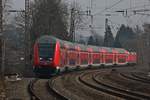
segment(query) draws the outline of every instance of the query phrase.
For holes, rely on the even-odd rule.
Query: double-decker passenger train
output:
[[[114,48],[102,47],[87,45],[82,45],[77,43],[73,43],[55,38],[56,37],[46,35],[41,37],[35,42],[34,47],[34,72],[40,74],[48,74],[52,75],[66,70],[86,67],[103,66],[108,67],[106,66],[119,65],[136,64],[137,56],[135,52],[130,52],[122,48]]]

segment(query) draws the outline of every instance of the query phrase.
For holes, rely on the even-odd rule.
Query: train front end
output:
[[[50,36],[44,36],[40,38],[36,41],[36,42],[34,46],[34,64],[33,69],[36,74],[41,75],[50,75],[57,74],[57,73],[59,69],[59,44],[55,38]]]

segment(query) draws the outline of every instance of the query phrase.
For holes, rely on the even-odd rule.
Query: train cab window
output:
[[[40,43],[39,46],[39,54],[40,58],[44,58],[48,59],[49,58],[53,58],[54,54],[55,46],[55,44],[45,43]]]

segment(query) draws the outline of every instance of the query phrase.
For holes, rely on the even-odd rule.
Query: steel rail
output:
[[[41,100],[39,96],[35,94],[34,89],[34,85],[38,80],[39,79],[35,79],[31,81],[30,82],[28,85],[28,91],[31,97],[31,100]]]
[[[106,93],[112,96],[112,95],[118,97],[128,99],[137,100],[141,100],[141,97],[138,97],[132,94],[130,94],[130,92],[126,90],[121,89],[105,84],[107,83],[97,81],[95,78],[96,77],[94,73],[93,72],[92,79],[93,81],[97,83],[97,85],[94,85],[90,83],[83,79],[83,76],[84,78],[87,73],[85,74],[86,73],[82,74],[78,77],[78,79],[79,81],[84,84],[99,91]],[[98,85],[100,86],[97,86]]]
[[[118,91],[120,96],[123,96],[124,98],[131,99],[129,98],[134,99],[140,100],[143,99],[150,99],[150,96],[146,94],[133,91],[129,90],[128,90],[114,86],[103,81],[99,79],[98,80],[98,75],[100,74],[94,74],[96,75],[92,75],[94,76],[92,77],[95,82],[101,85],[111,89],[115,91]]]
[[[56,97],[60,98],[62,100],[70,100],[68,97],[62,94],[57,90],[56,89],[54,86],[55,82],[54,84],[56,78],[58,77],[53,77],[52,79],[48,81],[48,86],[50,90],[48,91],[52,91]]]

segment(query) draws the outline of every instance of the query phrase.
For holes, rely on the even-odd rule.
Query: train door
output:
[[[89,52],[89,64],[92,65],[92,52]]]
[[[113,64],[116,65],[117,63],[117,52],[114,48],[113,50]]]
[[[128,52],[126,50],[126,65],[128,62]]]
[[[65,67],[66,65],[66,49],[65,45],[62,45],[60,48],[60,65],[61,67]]]
[[[77,66],[81,65],[80,64],[80,53],[78,49],[77,54]]]
[[[88,65],[90,65],[90,53],[89,48],[87,48],[88,56]]]
[[[61,48],[60,57],[60,63],[62,67],[64,67],[66,63],[66,57],[65,48],[63,48],[65,47]]]
[[[101,51],[101,63],[104,64],[104,53],[105,52]]]
[[[106,64],[106,62],[107,52],[103,52],[103,63]]]
[[[64,49],[65,48],[61,47],[60,52],[60,58],[61,56],[60,61],[60,66],[62,66],[63,67],[65,63],[65,60]]]
[[[68,54],[67,49],[68,49],[67,45],[65,45],[64,52],[64,56],[65,60],[64,63],[65,67],[68,66]]]
[[[92,65],[92,50],[90,49],[88,49],[88,65]]]
[[[93,63],[93,58],[92,60],[93,56],[92,58],[93,54],[93,51],[91,50],[89,55],[90,61],[90,65],[94,64]]]
[[[117,62],[117,53],[115,51],[114,56],[114,63],[116,66]]]
[[[99,52],[100,58],[100,64],[102,64],[102,52],[100,48]]]
[[[102,56],[104,66],[106,63],[106,54],[107,54],[106,50],[103,49]]]
[[[76,57],[77,55],[76,60],[76,66],[80,66],[80,49],[78,45],[76,48]]]
[[[78,57],[77,59],[78,53],[76,47],[75,49],[75,66],[77,66],[77,61]]]

